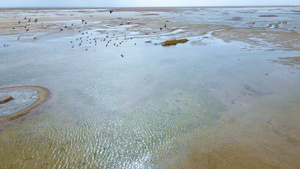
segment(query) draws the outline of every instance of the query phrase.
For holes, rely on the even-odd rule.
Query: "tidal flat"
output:
[[[0,168],[223,168],[270,168],[295,169],[300,167],[300,28],[300,6],[287,7],[235,7],[125,8],[21,9],[0,9],[0,88],[19,86],[40,86],[49,90],[51,96],[47,101],[31,110],[28,114],[10,121],[0,122]],[[168,46],[161,45],[166,41],[186,39],[185,43]],[[6,110],[4,102],[0,110]]]

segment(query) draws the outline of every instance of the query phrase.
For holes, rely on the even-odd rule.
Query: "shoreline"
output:
[[[148,9],[146,8],[152,9],[156,8],[160,9],[164,8],[169,9],[176,8],[174,9],[187,8],[259,8],[278,7],[300,7],[300,5],[252,5],[248,6],[167,6],[169,7],[164,6],[160,6],[142,7],[133,7],[135,6],[129,7],[88,7],[8,7],[0,8],[0,10],[7,10],[5,9],[14,10],[32,10],[36,9],[40,10],[55,9],[59,10],[62,9],[113,9],[129,9],[127,10],[136,9]]]

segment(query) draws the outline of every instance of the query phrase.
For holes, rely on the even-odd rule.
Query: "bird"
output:
[[[17,23],[20,24],[22,22],[20,21]]]
[[[114,11],[112,10],[108,11],[110,12],[110,14]]]
[[[38,38],[35,37],[32,39],[36,40]]]
[[[30,22],[31,22],[31,18],[27,21]]]
[[[121,57],[124,57],[123,53],[122,55],[121,53]]]
[[[24,19],[26,20],[27,18],[25,15]]]
[[[16,39],[18,40],[22,37],[20,36]]]
[[[166,28],[167,27],[165,23],[164,27]]]
[[[64,27],[67,28],[66,24]]]
[[[160,30],[164,29],[160,27]]]
[[[27,30],[26,28],[26,32],[28,32],[29,31],[29,27]]]
[[[39,19],[35,19],[35,24],[38,20]]]
[[[61,28],[60,31],[61,32],[64,30]]]

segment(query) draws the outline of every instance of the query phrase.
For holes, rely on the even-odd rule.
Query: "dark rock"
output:
[[[4,104],[12,100],[14,100],[14,98],[13,97],[9,95],[4,95],[6,96],[1,96],[0,99],[0,104]]]

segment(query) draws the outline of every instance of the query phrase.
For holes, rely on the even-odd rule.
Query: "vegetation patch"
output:
[[[259,15],[259,17],[279,17],[276,15]]]
[[[180,39],[178,40],[174,39],[172,40],[168,40],[164,42],[163,42],[162,46],[168,46],[175,45],[179,43],[185,43],[189,40],[187,39]]]

